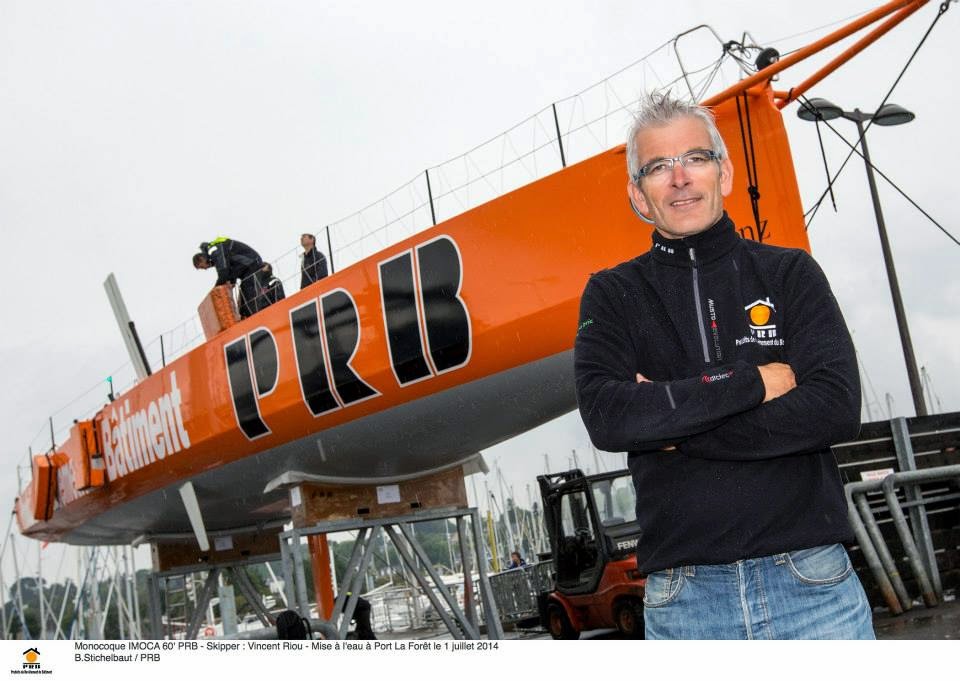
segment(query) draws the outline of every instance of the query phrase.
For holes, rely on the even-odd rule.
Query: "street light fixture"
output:
[[[872,120],[877,125],[890,126],[908,123],[916,117],[913,113],[895,104],[886,104],[873,114],[864,113],[858,109],[846,111],[823,98],[811,98],[806,106],[801,106],[796,115],[804,121],[833,120],[841,117],[854,122],[857,126],[877,223],[881,245],[911,391],[917,416],[927,415],[922,386],[918,370],[885,225],[873,170],[865,137],[864,122]]]
[[[915,114],[895,104],[888,103],[882,106],[873,116],[873,120],[875,124],[883,126],[893,126],[908,123],[914,120]]]
[[[801,105],[797,113],[798,117],[806,121],[813,122],[819,120],[827,121],[842,117],[844,113],[841,108],[822,98],[812,98],[808,100],[806,105]]]

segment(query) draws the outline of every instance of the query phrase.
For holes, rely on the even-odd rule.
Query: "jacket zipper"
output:
[[[692,264],[692,270],[693,288],[696,310],[697,324],[700,334],[704,359],[706,364],[711,364],[706,333],[703,324],[702,307],[701,298],[699,290],[699,281],[697,263],[696,265],[695,250],[689,247],[689,253]]]

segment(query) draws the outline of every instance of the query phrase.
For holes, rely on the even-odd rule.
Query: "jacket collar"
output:
[[[719,221],[703,232],[679,239],[668,239],[655,230],[653,231],[651,253],[655,259],[668,264],[690,266],[693,262],[691,255],[692,248],[698,265],[715,260],[729,252],[741,239],[728,215],[725,211]]]

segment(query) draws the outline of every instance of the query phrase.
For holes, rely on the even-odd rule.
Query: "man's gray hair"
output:
[[[681,117],[693,117],[701,120],[706,126],[713,149],[721,159],[727,158],[727,148],[716,126],[714,114],[707,108],[688,102],[673,98],[669,92],[648,94],[642,99],[633,123],[628,132],[626,147],[628,174],[633,181],[642,167],[637,142],[638,133],[648,128],[663,126]]]

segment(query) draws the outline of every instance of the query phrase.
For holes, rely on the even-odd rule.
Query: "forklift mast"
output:
[[[579,469],[575,469],[567,471],[536,476],[540,491],[543,504],[544,519],[550,543],[551,553],[555,552],[558,544],[557,539],[557,528],[559,524],[561,510],[558,501],[561,493],[580,488],[587,489],[587,479],[584,473]]]

